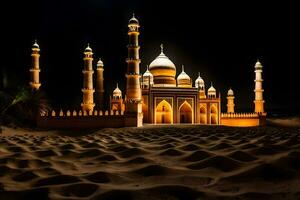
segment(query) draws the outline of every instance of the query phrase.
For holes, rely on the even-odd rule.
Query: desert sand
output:
[[[114,199],[127,200],[132,199],[141,200],[145,199],[156,200],[196,199],[200,200],[227,199],[238,199],[242,200],[255,199],[271,200],[278,199],[300,199],[300,128],[273,126],[245,128],[237,128],[217,126],[176,125],[172,126],[149,126],[141,128],[128,128],[76,131],[36,131],[4,127],[0,136],[0,199],[6,200],[23,199]]]

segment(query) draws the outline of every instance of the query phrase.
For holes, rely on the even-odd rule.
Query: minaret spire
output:
[[[235,96],[234,98],[234,93],[232,89],[231,90],[231,86],[229,90],[228,89],[227,98],[227,113],[234,113],[234,106],[235,108],[234,100]]]
[[[81,103],[82,110],[88,112],[93,111],[95,105],[94,102],[94,91],[95,91],[93,87],[93,73],[94,73],[92,65],[93,58],[93,54],[92,50],[88,44],[84,52],[84,59],[83,57],[84,63],[84,69],[82,70],[83,76],[83,87],[82,91],[83,95],[82,105]]]
[[[32,47],[32,51],[31,55],[32,59],[32,67],[30,69],[30,80],[29,84],[32,89],[34,90],[38,90],[40,88],[41,84],[39,78],[40,69],[39,64],[40,53],[40,49],[36,39]]]
[[[104,70],[104,66],[103,62],[100,57],[98,63],[97,61],[96,78],[96,96],[95,100],[97,109],[103,110],[104,108],[104,76],[103,74]]]
[[[263,93],[264,91],[262,87],[262,81],[263,83],[262,74],[262,69],[263,67],[261,63],[260,63],[258,59],[255,65],[255,78],[254,83],[255,81],[255,87],[254,91],[255,95],[255,101],[254,99],[255,108],[254,112],[259,113],[261,113],[260,114],[265,112],[264,109],[264,102],[265,102],[263,98]]]
[[[139,55],[139,51],[140,47],[138,42],[139,30],[140,25],[139,24],[138,20],[134,17],[129,20],[128,27],[129,44],[128,45],[128,57],[126,60],[127,64],[126,81],[126,112],[128,113],[137,114],[138,118],[137,116],[136,126],[141,126],[142,124],[142,102],[141,104],[142,98],[140,80],[140,66],[139,66],[141,61]]]

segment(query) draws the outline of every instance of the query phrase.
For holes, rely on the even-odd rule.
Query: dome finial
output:
[[[147,70],[149,70],[149,65],[145,66],[147,67]]]
[[[132,18],[135,18],[135,13],[133,11]]]
[[[116,88],[118,88],[118,83],[117,81]]]
[[[200,77],[200,72],[198,72],[198,77]]]
[[[162,54],[164,50],[163,44],[160,45],[161,51]]]
[[[213,82],[211,80],[211,87],[213,87]]]
[[[184,72],[184,65],[182,65],[182,72]]]

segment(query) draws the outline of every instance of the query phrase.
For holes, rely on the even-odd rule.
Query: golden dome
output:
[[[161,52],[159,56],[154,60],[153,60],[149,66],[149,70],[152,75],[153,75],[154,79],[154,84],[155,86],[166,87],[176,87],[176,82],[175,78],[176,74],[176,68],[173,62],[164,54],[163,49],[163,45],[161,45]]]
[[[177,81],[178,87],[191,87],[191,80],[189,76],[185,73],[184,69],[184,65],[182,65],[182,71],[177,78]]]

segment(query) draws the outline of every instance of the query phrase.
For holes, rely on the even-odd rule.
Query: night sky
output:
[[[61,106],[67,108],[73,108],[80,105],[81,99],[83,56],[83,51],[89,42],[93,50],[96,62],[100,56],[104,62],[105,89],[108,96],[118,82],[124,94],[127,48],[127,24],[133,12],[140,21],[141,73],[145,71],[146,67],[160,52],[159,44],[163,42],[165,49],[165,54],[176,64],[178,75],[181,71],[181,65],[185,64],[185,70],[194,81],[199,70],[206,83],[207,90],[212,80],[217,91],[221,91],[223,99],[223,110],[225,110],[225,99],[227,91],[230,86],[235,91],[237,109],[253,109],[254,69],[255,63],[258,57],[264,66],[264,86],[267,111],[281,110],[299,112],[300,107],[299,80],[299,12],[296,5],[285,3],[273,3],[263,4],[259,1],[222,2],[210,1],[135,1],[113,0],[93,0],[71,1],[42,0],[38,1],[10,1],[1,6],[1,55],[1,87],[7,87],[12,88],[23,85],[28,84],[29,74],[31,46],[36,37],[41,49],[41,58],[40,63],[42,88],[50,99],[54,107]]]

